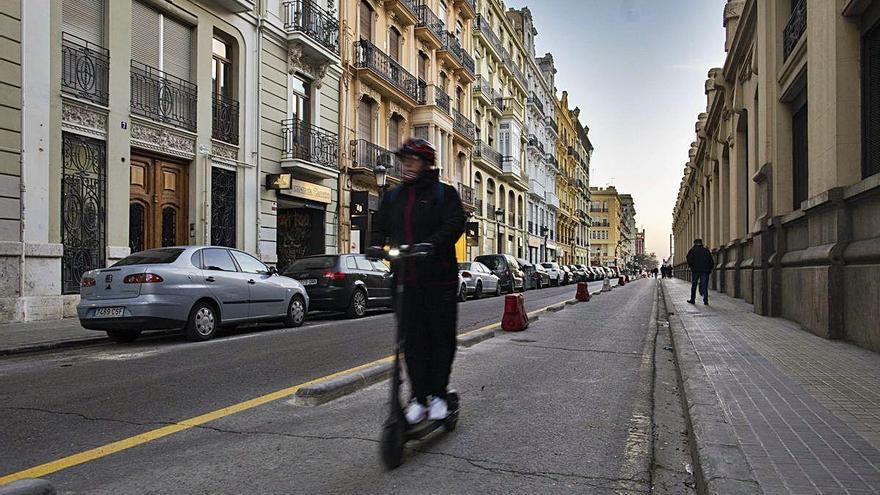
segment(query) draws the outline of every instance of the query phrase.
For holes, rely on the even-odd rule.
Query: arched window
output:
[[[400,146],[402,142],[403,128],[403,118],[399,115],[395,113],[389,121],[389,128],[388,145],[390,150],[397,150]]]
[[[374,101],[365,96],[360,99],[358,110],[358,116],[357,120],[358,128],[358,138],[367,141],[372,141],[373,131],[373,119],[372,117]]]

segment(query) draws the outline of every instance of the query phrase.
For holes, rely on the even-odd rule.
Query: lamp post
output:
[[[376,181],[379,191],[379,199],[381,204],[384,195],[387,181],[387,170],[385,166],[380,164],[374,168],[374,173]]]
[[[496,218],[498,237],[497,248],[498,254],[503,254],[503,240],[502,236],[504,233],[504,229],[503,224],[505,213],[504,209],[498,207],[494,212],[495,220]]]
[[[547,258],[547,245],[549,234],[549,229],[546,225],[541,227],[540,233],[543,238],[543,249],[542,258],[544,262],[548,261]]]

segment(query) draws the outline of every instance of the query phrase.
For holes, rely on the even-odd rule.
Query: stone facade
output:
[[[624,241],[623,232],[624,226],[623,221],[624,217],[621,196],[613,185],[608,187],[590,187],[591,199],[591,209],[592,227],[590,231],[591,243],[591,264],[601,266],[623,266],[623,259],[621,246]]]
[[[694,238],[701,237],[716,254],[716,270],[712,278],[712,287],[754,304],[757,314],[786,317],[819,336],[850,340],[869,349],[880,350],[880,327],[877,323],[880,294],[880,157],[877,146],[876,113],[880,112],[880,82],[870,68],[880,65],[880,44],[875,26],[880,13],[880,1],[822,1],[778,2],[766,0],[730,0],[724,11],[727,57],[723,67],[710,70],[706,84],[707,110],[697,118],[696,133],[673,214],[674,260],[678,277],[689,278],[684,258]]]

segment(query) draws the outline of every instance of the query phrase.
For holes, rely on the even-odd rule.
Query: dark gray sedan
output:
[[[86,272],[81,278],[81,299],[77,309],[81,325],[88,329],[105,331],[112,340],[123,342],[134,341],[143,330],[166,329],[183,329],[188,340],[198,341],[212,339],[220,326],[261,321],[282,321],[293,328],[302,325],[308,309],[309,298],[300,282],[278,274],[247,252],[221,247],[170,247],[134,253],[110,267]]]

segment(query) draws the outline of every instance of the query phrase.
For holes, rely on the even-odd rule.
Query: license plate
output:
[[[100,308],[96,309],[95,314],[95,318],[109,318],[122,317],[124,313],[124,307],[108,307],[106,308]]]
[[[317,279],[302,279],[304,280],[300,280],[301,284],[305,286],[316,285],[317,283]]]

